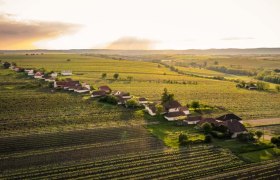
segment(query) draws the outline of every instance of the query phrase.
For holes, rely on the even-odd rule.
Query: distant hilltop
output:
[[[100,54],[121,55],[132,55],[163,54],[189,54],[204,55],[202,54],[211,55],[236,55],[241,54],[239,55],[245,54],[243,55],[250,54],[280,54],[280,48],[259,48],[243,49],[231,48],[229,49],[209,49],[203,50],[199,49],[179,50],[122,50],[100,49],[80,49],[58,50],[47,50],[43,49],[29,50],[0,50],[1,55],[2,54],[23,53],[29,54],[36,53],[34,54],[45,53],[63,53],[84,54]]]

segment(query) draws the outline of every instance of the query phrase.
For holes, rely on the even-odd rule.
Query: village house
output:
[[[103,85],[105,86],[100,86],[98,89],[101,91],[103,91],[107,93],[108,94],[110,94],[112,91],[109,86]]]
[[[226,114],[221,116],[215,119],[222,121],[233,120],[238,121],[243,120],[241,118],[236,115],[232,113],[228,114]]]
[[[202,116],[196,116],[192,117],[187,117],[187,119],[183,121],[183,123],[188,125],[191,124],[197,124],[202,120]]]
[[[227,114],[220,117],[218,118],[223,120],[220,120],[212,118],[202,118],[198,123],[199,126],[201,126],[205,123],[210,123],[213,127],[216,126],[216,127],[223,126],[227,128],[229,133],[232,133],[231,138],[236,138],[238,135],[239,134],[247,133],[247,131],[245,127],[241,122],[236,119],[242,119],[237,116],[233,114]]]
[[[232,134],[231,138],[236,138],[239,134],[243,134],[248,132],[247,131],[244,125],[238,121],[234,120],[227,120],[222,122],[221,121],[220,126],[222,125],[228,128],[228,131]]]
[[[29,73],[26,75],[30,76],[34,76],[34,70],[30,69],[32,70],[30,70],[26,73]]]
[[[163,116],[169,121],[182,120],[187,118],[187,114],[188,115],[190,114],[188,109],[187,107],[183,107],[178,101],[173,100],[168,102],[163,105],[165,112],[168,112]]]
[[[98,91],[93,91],[91,95],[92,98],[104,97],[106,94],[106,92],[105,91],[97,90]]]
[[[34,74],[34,78],[37,79],[42,79],[44,75],[42,72],[37,72]]]
[[[50,76],[55,79],[58,75],[56,72],[53,72],[53,74],[52,72]]]
[[[113,90],[112,95],[117,96],[119,96],[123,98],[124,99],[131,99],[132,98],[130,94],[131,93],[118,91],[114,91]]]
[[[153,104],[147,104],[146,103],[145,108],[149,114],[149,115],[154,116],[156,115],[156,103],[151,103]]]
[[[63,70],[62,72],[61,70],[61,75],[66,76],[71,76],[72,75],[72,71],[70,70]]]
[[[169,112],[164,115],[165,119],[168,119],[166,120],[171,121],[182,120],[186,118],[186,114],[184,112],[180,111],[175,111],[177,112]]]
[[[74,92],[81,93],[85,93],[90,92],[90,89],[89,89],[85,87],[79,86],[75,88],[74,87]]]
[[[74,81],[71,79],[66,79],[66,81],[55,81],[54,84],[54,88],[58,88],[67,89],[72,88],[77,86],[81,86],[79,82],[80,81]],[[73,88],[72,90],[74,90]]]
[[[149,103],[147,102],[149,101],[145,98],[143,97],[139,97],[141,98],[138,98],[138,103],[142,105]]]

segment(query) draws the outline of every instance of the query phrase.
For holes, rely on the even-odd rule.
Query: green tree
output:
[[[206,135],[204,141],[206,143],[211,143],[212,141],[212,137],[210,135]]]
[[[256,86],[257,84],[257,89],[260,90],[268,90],[269,88],[269,84],[268,83],[260,82],[261,81],[257,82]]]
[[[159,115],[164,111],[162,110],[164,110],[162,105],[158,104],[156,106],[156,114]]]
[[[129,108],[133,108],[138,107],[138,105],[137,101],[133,99],[129,99],[128,101],[127,99],[126,106]]]
[[[256,131],[255,134],[257,137],[259,141],[260,139],[263,135],[263,132],[261,131]]]
[[[202,124],[202,128],[205,134],[209,134],[212,130],[212,125],[210,123],[206,122]]]
[[[191,106],[192,108],[197,109],[201,106],[200,105],[199,101],[192,101]]]
[[[119,74],[117,73],[116,72],[113,76],[116,81],[119,77]]]
[[[272,137],[271,139],[271,143],[277,145],[277,147],[280,147],[280,136],[278,137]]]
[[[104,79],[108,76],[107,75],[106,73],[102,73],[101,78]]]
[[[178,136],[178,141],[181,146],[183,146],[187,144],[188,138],[187,134],[183,133],[180,133],[179,138]]]
[[[174,100],[174,94],[170,94],[167,90],[168,89],[164,88],[164,91],[161,98],[162,104],[164,104],[173,100]]]

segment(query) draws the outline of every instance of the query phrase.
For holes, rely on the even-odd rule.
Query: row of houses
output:
[[[216,118],[204,118],[200,116],[194,117],[189,117],[185,120],[183,120],[183,124],[189,125],[190,124],[194,124],[199,126],[200,128],[204,123],[208,123],[212,125],[212,127],[218,127],[223,126],[227,128],[228,132],[232,134],[231,137],[231,138],[235,138],[239,135],[237,134],[242,134],[247,133],[247,129],[245,127],[241,122],[242,119],[236,115],[232,113],[228,114],[226,114]]]
[[[190,115],[189,107],[183,106],[176,100],[169,101],[163,104],[161,112],[157,112],[157,106],[161,104],[158,103],[150,102],[144,97],[141,97],[136,99],[138,103],[144,106],[146,111],[152,116],[154,116],[158,113],[162,114],[167,121],[180,121],[185,125],[189,125],[191,124],[201,126],[202,124],[207,122],[211,124],[215,127],[223,126],[227,127],[228,131],[232,134],[232,138],[238,137],[236,136],[242,133],[246,133],[247,131],[243,124],[240,122],[241,118],[233,114],[227,114],[217,118],[203,118],[200,116],[193,117],[188,115]],[[134,97],[127,92],[118,91],[113,91],[110,87],[106,85],[98,87],[98,90],[91,91],[90,85],[86,83],[82,83],[78,81],[75,81],[70,78],[66,78],[65,80],[61,81],[56,80],[58,73],[52,72],[54,73],[45,74],[39,71],[35,72],[35,70],[31,69],[25,69],[20,67],[10,66],[11,69],[17,72],[25,72],[29,76],[33,77],[36,79],[40,79],[44,80],[48,82],[53,82],[53,87],[56,89],[60,89],[77,92],[78,93],[91,93],[91,98],[98,98],[103,97],[109,95],[116,97],[119,105],[125,105],[128,100]],[[73,73],[69,71],[64,71],[65,75],[70,75]]]
[[[98,98],[103,97],[107,95],[111,95],[117,98],[118,102],[118,105],[125,105],[127,101],[133,98],[135,98],[128,92],[124,92],[116,90],[117,91],[112,91],[112,90],[109,86],[106,85],[98,87],[98,90],[92,92],[91,95],[92,98]],[[138,97],[140,98],[136,98],[137,102],[141,105],[144,105],[148,103],[148,101],[147,99],[143,97]]]

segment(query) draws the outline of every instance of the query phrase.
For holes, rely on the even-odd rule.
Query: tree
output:
[[[164,92],[163,92],[161,100],[162,102],[162,104],[164,104],[173,100],[174,100],[174,94],[170,94],[167,90],[168,89],[164,88]]]
[[[259,80],[259,83],[258,81],[256,85],[258,90],[268,90],[269,88],[269,84],[268,83],[260,82]]]
[[[280,86],[278,84],[275,88],[277,92],[280,92]]]
[[[12,62],[11,64],[12,66],[16,66],[18,65],[14,62]]]
[[[132,99],[128,99],[130,100],[127,100],[126,105],[128,108],[134,108],[138,106],[139,105],[136,100]]]
[[[256,131],[255,134],[257,137],[259,141],[260,139],[263,135],[263,132],[261,131]]]
[[[102,73],[101,77],[103,78],[101,79],[105,79],[107,75],[106,73]]]
[[[188,138],[187,134],[181,133],[180,134],[178,138],[178,141],[181,146],[183,146],[187,144]]]
[[[276,145],[278,148],[280,145],[280,136],[278,137],[272,137],[271,139],[271,143]]]
[[[4,62],[3,65],[4,69],[7,69],[12,65],[8,62]]]
[[[210,135],[206,135],[204,141],[206,143],[211,143],[212,141],[212,137]]]
[[[202,124],[202,128],[205,134],[209,134],[212,130],[212,125],[210,123],[206,122]]]
[[[159,104],[157,104],[156,107],[156,114],[159,115],[163,112],[163,106]]]
[[[67,59],[67,62],[70,62],[71,60],[72,59]]]
[[[119,77],[119,74],[117,73],[116,72],[113,76],[116,81]]]
[[[214,65],[218,65],[219,64],[218,61],[214,61]]]
[[[191,106],[192,108],[196,109],[200,107],[200,105],[199,101],[192,101]]]

